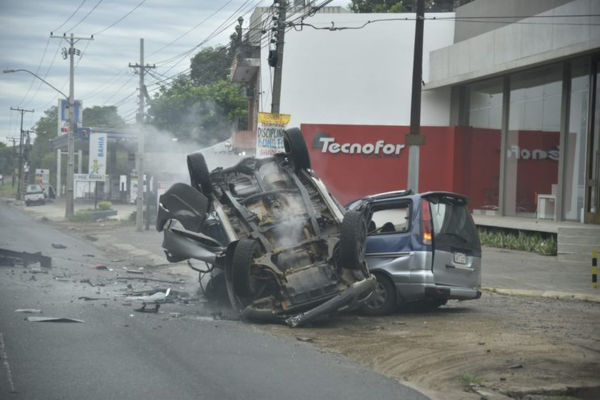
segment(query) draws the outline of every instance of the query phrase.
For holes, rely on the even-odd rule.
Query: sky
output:
[[[188,69],[191,57],[204,47],[227,43],[240,15],[245,19],[243,27],[247,28],[250,15],[257,6],[271,6],[271,0],[0,0],[0,69],[25,69],[35,73],[63,93],[69,95],[69,60],[62,57],[62,49],[69,46],[63,38],[50,38],[51,33],[57,36],[73,33],[75,37],[90,38],[93,34],[93,40],[80,40],[74,47],[83,53],[75,59],[75,98],[83,101],[84,107],[117,105],[119,113],[127,122],[134,122],[137,109],[139,77],[128,65],[140,62],[140,38],[144,38],[145,63],[156,66],[145,79],[150,95],[159,87],[155,82]],[[35,111],[23,114],[23,130],[31,129],[50,107],[57,104],[62,96],[49,86],[25,72],[0,73],[0,141],[9,142],[8,138],[19,137],[21,114],[10,107]],[[333,0],[329,6],[346,6],[349,0]]]

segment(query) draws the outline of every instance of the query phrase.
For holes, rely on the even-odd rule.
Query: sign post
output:
[[[291,120],[291,115],[287,114],[258,113],[257,143],[256,148],[256,158],[263,158],[272,156],[276,153],[284,152],[283,132]]]

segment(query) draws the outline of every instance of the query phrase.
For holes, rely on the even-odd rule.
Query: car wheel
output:
[[[299,128],[291,128],[284,131],[284,144],[285,150],[294,165],[295,172],[301,169],[311,169],[310,157],[306,143]]]
[[[366,245],[367,228],[365,219],[362,213],[357,211],[347,211],[344,215],[344,219],[342,222],[340,232],[340,265],[344,268],[356,270],[361,269],[364,264]]]
[[[26,201],[25,204],[28,208],[30,206],[30,202],[28,201]]]
[[[258,246],[255,240],[243,239],[238,242],[235,248],[233,255],[231,267],[231,278],[234,294],[234,295],[239,297],[248,302],[248,300],[252,295],[252,291],[250,285],[250,280],[249,276],[251,266],[258,250]]]
[[[200,191],[208,197],[212,192],[210,174],[204,156],[200,153],[192,153],[187,156],[187,163],[191,184],[191,186]]]
[[[382,316],[391,313],[396,307],[396,290],[395,286],[389,278],[381,274],[374,274],[377,280],[375,289],[367,301],[363,305],[362,310],[365,314],[373,316]]]

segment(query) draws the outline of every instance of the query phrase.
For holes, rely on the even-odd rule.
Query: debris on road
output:
[[[43,273],[44,274],[48,274],[48,271],[40,268],[32,268],[28,271],[31,272],[33,274]]]
[[[112,300],[109,298],[98,298],[83,296],[78,297],[79,300],[89,301],[104,300]]]
[[[51,244],[53,248],[58,249],[66,249],[67,247],[61,244],[57,244],[53,243]]]
[[[96,264],[92,266],[93,269],[100,270],[108,270],[109,268],[102,264]]]
[[[315,341],[314,340],[313,338],[305,337],[299,337],[297,336],[296,338],[298,341],[311,343]]]
[[[125,271],[130,274],[136,274],[143,275],[144,273],[143,271],[129,270]]]
[[[30,322],[56,322],[83,323],[84,321],[82,320],[70,318],[60,317],[27,317],[26,320]]]
[[[69,282],[70,280],[68,278],[64,277],[54,277],[54,280],[62,282]]]
[[[176,284],[178,285],[182,283],[182,281],[172,281],[143,277],[117,277],[117,280],[127,280],[138,279],[147,281],[151,281],[165,283],[172,284]]]
[[[43,312],[42,311],[37,309],[18,309],[13,312],[18,313],[35,313],[39,314]]]
[[[82,256],[87,257],[95,258],[95,255],[91,254],[85,254]]]
[[[514,364],[516,365],[512,365],[507,368],[509,369],[519,369],[523,368],[523,365],[521,364]]]
[[[19,264],[26,267],[30,264],[39,263],[41,267],[46,268],[51,268],[52,264],[52,257],[44,256],[39,252],[35,253],[21,252],[14,251],[0,248],[0,266],[15,266]]]
[[[89,234],[87,234],[83,236],[83,238],[92,242],[95,242],[99,240],[96,236]]]
[[[148,304],[154,304],[155,308],[151,311],[157,313],[159,309],[161,304],[166,302],[168,297],[170,293],[170,288],[168,288],[165,293],[161,292],[157,292],[152,295],[148,296],[130,296],[125,299],[136,302],[141,302],[143,307],[133,310],[139,312],[146,312],[145,309]]]

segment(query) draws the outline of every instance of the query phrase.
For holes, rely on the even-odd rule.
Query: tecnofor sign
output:
[[[339,153],[350,154],[356,154],[377,155],[381,154],[390,156],[393,155],[400,155],[401,151],[406,145],[401,144],[385,143],[385,140],[379,140],[374,143],[367,143],[363,144],[357,143],[340,143],[336,142],[336,139],[329,136],[322,135],[318,137],[319,146],[321,147],[322,153],[328,153],[335,154]]]

